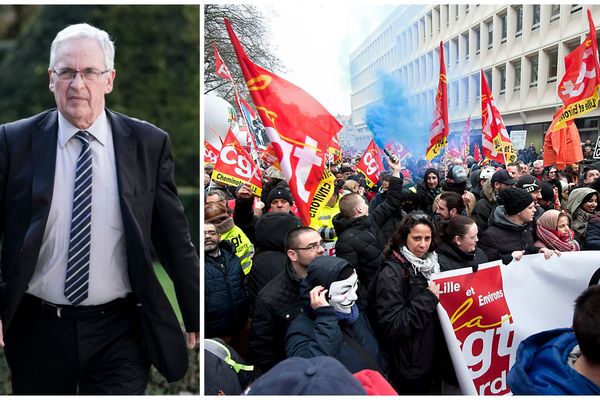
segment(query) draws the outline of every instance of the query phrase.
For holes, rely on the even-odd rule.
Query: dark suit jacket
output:
[[[133,292],[138,301],[138,312],[149,359],[168,381],[180,380],[187,371],[187,351],[184,337],[174,312],[153,270],[151,252],[152,246],[173,282],[187,331],[199,332],[199,265],[198,256],[190,240],[188,224],[177,196],[173,173],[173,162],[167,133],[148,123],[106,110],[113,132],[119,197],[127,249],[128,272]],[[5,333],[9,330],[11,321],[35,269],[52,199],[56,153],[58,113],[54,108],[32,117],[0,126],[0,234],[3,238],[0,266],[0,315]]]

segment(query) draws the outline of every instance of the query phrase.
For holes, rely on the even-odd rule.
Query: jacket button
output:
[[[290,314],[286,314],[285,317],[287,319],[291,318],[290,317]]]

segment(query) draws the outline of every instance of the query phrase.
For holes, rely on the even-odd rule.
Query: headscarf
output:
[[[537,236],[548,248],[566,252],[569,251],[580,251],[580,246],[574,239],[574,232],[570,229],[566,236],[557,231],[557,227],[559,218],[563,214],[559,211],[555,210],[548,210],[539,217],[537,221]]]

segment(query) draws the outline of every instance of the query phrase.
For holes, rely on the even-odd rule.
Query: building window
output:
[[[476,54],[478,54],[480,53],[481,41],[480,35],[480,31],[479,29],[475,29],[474,32],[474,34],[476,42]]]
[[[455,63],[458,64],[459,62],[459,53],[458,38],[452,40],[452,44],[454,51],[453,49]]]
[[[514,73],[514,91],[516,91],[520,90],[521,78],[521,64],[520,60],[518,60],[513,63]]]
[[[532,8],[532,14],[533,18],[532,19],[532,30],[538,29],[540,25],[540,5],[533,5]]]
[[[484,71],[485,78],[489,88],[490,88],[490,92],[492,89],[492,70],[490,69],[486,71]]]
[[[488,35],[488,49],[491,49],[493,45],[493,21],[491,20],[487,23]]]
[[[465,59],[468,60],[469,58],[469,34],[467,31],[463,36],[463,41],[465,48]]]
[[[468,14],[469,12],[470,5],[468,4],[466,4],[465,9],[465,14]]]
[[[449,5],[444,7],[446,8],[446,12],[446,14],[445,12],[446,18],[446,26],[449,26],[449,22],[450,18],[449,14],[450,10]]]
[[[550,21],[553,21],[558,19],[559,18],[560,10],[560,5],[556,4],[552,5],[551,6],[551,14]]]
[[[474,81],[475,95],[476,101],[480,101],[479,100],[481,96],[480,83],[480,75],[481,74],[477,73],[473,75],[472,74],[473,83]]]
[[[457,3],[455,6],[455,19],[458,20],[459,16],[459,6]]]
[[[530,78],[530,82],[529,87],[533,87],[537,86],[538,80],[538,58],[537,54],[530,57],[529,58],[531,69]]]
[[[506,90],[506,70],[504,67],[497,69],[499,70],[500,80],[500,94],[504,94]]]
[[[507,14],[505,13],[501,15],[500,14],[501,30],[501,43],[502,43],[506,42],[507,38]]]
[[[444,45],[444,53],[446,68],[449,68],[450,64],[450,59],[449,46],[449,42],[446,42]]]
[[[515,36],[517,37],[522,35],[523,17],[523,7],[521,4],[516,10],[516,34]]]
[[[557,80],[557,76],[558,54],[558,49],[554,49],[548,52],[548,82],[554,82]]]
[[[582,10],[582,5],[580,4],[573,4],[571,7],[570,13],[573,14],[577,12]]]

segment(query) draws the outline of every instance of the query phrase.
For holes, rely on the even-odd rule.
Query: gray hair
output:
[[[115,48],[114,43],[110,38],[107,32],[103,30],[94,27],[86,23],[81,23],[68,26],[59,32],[57,34],[51,45],[50,54],[50,60],[49,67],[53,69],[56,61],[56,51],[61,44],[69,40],[82,38],[96,40],[102,48],[104,55],[104,60],[105,68],[110,70],[114,69],[114,64]]]
[[[538,166],[542,166],[543,164],[543,160],[536,160],[533,162],[533,166],[535,167]]]

